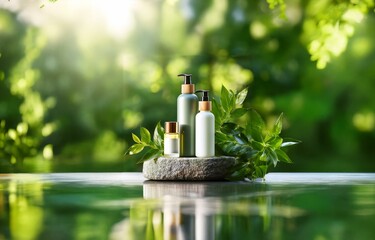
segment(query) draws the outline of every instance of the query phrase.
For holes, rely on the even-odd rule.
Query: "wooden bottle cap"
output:
[[[178,122],[170,121],[172,122],[165,122],[165,133],[178,133]]]

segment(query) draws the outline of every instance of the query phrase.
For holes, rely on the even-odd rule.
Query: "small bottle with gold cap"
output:
[[[165,122],[165,126],[164,143],[164,156],[169,157],[179,157],[179,150],[180,146],[179,139],[179,131],[178,122]]]
[[[195,144],[195,153],[197,157],[213,157],[215,154],[215,116],[211,111],[212,107],[211,105],[211,101],[209,101],[209,90],[199,90],[195,93],[202,92],[203,94],[202,98],[199,102],[199,114],[198,112],[195,119],[196,125],[196,130],[195,135],[196,139]]]

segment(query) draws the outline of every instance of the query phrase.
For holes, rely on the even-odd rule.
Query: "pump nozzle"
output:
[[[184,84],[192,84],[191,78],[192,74],[186,74],[182,73],[182,74],[177,75],[180,76],[178,77],[183,76],[184,78]]]
[[[198,93],[202,92],[203,93],[202,98],[199,102],[199,111],[211,111],[212,107],[211,105],[211,101],[209,101],[209,90],[198,90],[194,93]]]
[[[194,87],[194,83],[193,85],[191,79],[192,74],[184,74],[185,73],[177,75],[180,77],[180,76],[184,77],[184,82],[181,87],[181,93],[187,94],[191,94],[194,93],[195,85]]]
[[[209,90],[198,90],[194,93],[198,93],[202,92],[203,93],[201,101],[209,101]]]

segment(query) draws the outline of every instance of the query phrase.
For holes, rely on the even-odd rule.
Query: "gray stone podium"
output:
[[[148,160],[143,163],[143,173],[144,177],[150,180],[159,180],[182,181],[182,180],[189,181],[197,181],[220,180],[224,180],[226,176],[230,173],[230,168],[234,166],[235,162],[235,157],[221,156],[219,157],[198,158],[194,157],[159,157],[156,161],[152,160]]]

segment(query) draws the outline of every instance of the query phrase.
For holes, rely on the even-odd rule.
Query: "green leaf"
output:
[[[242,140],[243,142],[244,140],[244,143],[249,145],[250,146],[251,146],[250,142],[247,136],[246,135],[245,133],[244,135],[245,130],[244,132],[244,128],[241,127],[240,129],[241,131],[239,135],[239,136]]]
[[[164,146],[164,130],[161,126],[161,124],[162,123],[158,122],[154,130],[153,139],[153,140],[157,147],[162,149]]]
[[[279,149],[275,150],[275,151],[277,155],[279,160],[287,163],[292,163],[292,161],[284,151],[280,149]]]
[[[215,117],[219,116],[219,117],[224,115],[223,110],[223,108],[221,104],[220,103],[220,98],[217,100],[216,98],[212,98],[213,108],[212,106],[212,111],[215,115]]]
[[[135,144],[133,145],[128,149],[127,154],[132,155],[136,154],[140,152],[144,149],[144,145],[140,144]]]
[[[146,129],[147,128],[141,127],[140,131],[141,135],[141,138],[142,142],[146,143],[147,145],[151,143],[151,136],[150,132]]]
[[[265,123],[264,121],[257,111],[253,109],[251,109],[250,112],[250,117],[253,125],[257,125],[258,126],[262,129],[266,128],[265,127]]]
[[[236,99],[236,105],[242,105],[247,96],[248,92],[248,88],[246,88],[244,89],[238,93],[237,92]]]
[[[239,155],[239,152],[241,148],[236,142],[228,141],[221,143],[220,146],[226,154],[227,155],[231,156],[235,156]]]
[[[238,134],[237,134],[233,136],[234,138],[237,142],[238,143],[244,145],[248,143],[247,138],[246,136],[240,133]]]
[[[236,98],[235,93],[231,90],[229,90],[229,107],[228,112],[231,112],[236,106]]]
[[[267,143],[272,149],[276,149],[280,148],[281,144],[282,144],[283,140],[281,137],[277,136],[274,136],[270,138],[267,142]]]
[[[161,127],[160,121],[157,126],[157,131],[160,136],[164,136],[165,130],[162,126]]]
[[[244,108],[236,108],[238,109],[234,109],[231,113],[231,119],[233,120],[241,117],[248,112],[248,109]]]
[[[268,167],[267,165],[262,165],[258,166],[255,166],[255,175],[253,175],[253,177],[254,179],[259,178],[264,178],[265,174],[266,175]]]
[[[215,128],[218,129],[219,129],[223,121],[224,111],[222,107],[219,103],[214,97],[212,100],[213,105],[212,106],[212,113],[214,114],[215,118]]]
[[[230,112],[231,107],[230,106],[230,94],[228,90],[226,89],[224,85],[223,84],[221,91],[221,104],[223,108],[226,112]]]
[[[257,150],[260,151],[264,149],[264,145],[261,143],[257,141],[253,140],[251,142],[252,147]]]
[[[250,122],[246,127],[246,134],[249,135],[255,140],[259,142],[263,142],[263,132],[265,128],[265,124],[262,118],[261,117],[255,110],[251,109],[250,112]]]
[[[235,181],[244,180],[245,177],[246,179],[246,174],[247,176],[249,172],[247,164],[237,164],[231,169],[231,173],[227,179],[230,180]]]
[[[229,136],[219,131],[216,131],[215,136],[215,142],[218,143],[225,142],[223,141],[227,141],[231,138],[227,137]]]
[[[273,164],[274,166],[275,167],[276,167],[278,160],[278,159],[277,155],[275,151],[269,148],[268,147],[265,151],[265,152],[267,156],[267,160]]]
[[[218,133],[217,132],[215,136],[217,140],[215,144],[218,151],[219,152],[224,155],[237,157],[250,158],[254,155],[255,155],[255,152],[251,146],[250,146],[237,136],[235,137],[228,134]]]
[[[220,129],[224,134],[229,134],[233,135],[240,134],[240,132],[237,128],[238,125],[234,123],[228,122],[226,123],[224,123]]]
[[[262,152],[258,152],[260,153],[259,160],[262,161],[266,162],[267,160],[267,153],[266,155],[265,151],[260,151]]]
[[[142,156],[139,161],[140,163],[145,161],[148,160],[154,159],[163,155],[163,152],[158,149],[149,148]]]
[[[273,127],[272,132],[273,134],[278,135],[280,134],[282,129],[282,124],[283,114],[282,112],[276,121]]]
[[[133,133],[132,132],[132,137],[134,142],[141,144],[141,141],[138,136]]]

